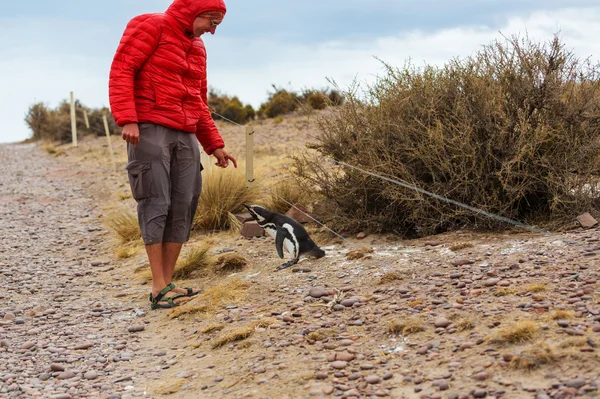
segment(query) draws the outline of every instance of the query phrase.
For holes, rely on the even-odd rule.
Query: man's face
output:
[[[222,22],[222,18],[213,18],[207,15],[200,15],[195,18],[193,25],[193,33],[195,37],[199,37],[208,32],[214,34],[218,25]]]

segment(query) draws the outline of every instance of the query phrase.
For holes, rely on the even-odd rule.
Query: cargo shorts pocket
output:
[[[127,166],[128,175],[133,198],[137,201],[154,196],[154,181],[151,162],[137,161],[130,161]]]

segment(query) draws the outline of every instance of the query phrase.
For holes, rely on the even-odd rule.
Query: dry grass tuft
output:
[[[130,192],[121,192],[117,193],[117,198],[121,201],[123,201],[132,198],[132,196]]]
[[[574,319],[575,315],[573,311],[565,310],[554,310],[550,315],[551,319],[556,320],[569,320]]]
[[[219,257],[216,262],[214,268],[216,273],[228,273],[237,272],[241,270],[248,265],[248,260],[244,257],[238,254],[232,253],[227,253],[220,256]]]
[[[475,327],[475,321],[470,317],[468,315],[455,313],[457,314],[451,315],[449,319],[453,322],[453,324],[458,332],[473,330]]]
[[[399,280],[403,280],[404,277],[399,273],[397,272],[389,272],[380,277],[379,283],[381,285],[388,284]]]
[[[494,296],[501,297],[505,296],[512,295],[516,294],[516,289],[512,288],[502,288],[495,291],[494,292]]]
[[[537,283],[538,284],[531,284],[525,287],[523,291],[525,293],[536,293],[545,292],[547,289],[546,285]]]
[[[565,340],[560,343],[559,346],[562,349],[564,349],[576,347],[583,347],[587,345],[588,345],[588,338],[582,337],[573,337]]]
[[[201,331],[201,333],[207,334],[211,333],[215,331],[220,331],[225,327],[223,324],[219,323],[214,323],[204,327]]]
[[[400,334],[404,336],[424,331],[425,329],[424,323],[420,319],[414,318],[410,318],[405,320],[397,320],[393,321],[388,324],[388,332],[392,334],[396,335]]]
[[[116,254],[117,258],[122,259],[127,259],[137,254],[138,250],[137,248],[127,247],[120,247],[116,252]]]
[[[557,359],[551,348],[544,342],[531,345],[526,348],[512,359],[510,363],[511,368],[522,370],[531,370],[536,369],[543,365],[551,364]]]
[[[210,253],[212,246],[208,241],[203,241],[198,246],[190,248],[184,256],[178,261],[173,274],[173,279],[186,279],[198,274],[202,273],[206,274],[210,269],[214,263],[214,258]]]
[[[456,244],[451,244],[453,245],[449,247],[450,250],[455,252],[463,249],[472,248],[473,246],[473,244],[469,243],[454,243]]]
[[[499,332],[490,338],[490,343],[511,344],[517,344],[532,341],[539,329],[538,325],[532,321],[528,320],[521,320],[498,331]]]
[[[170,318],[176,318],[186,314],[192,314],[203,313],[209,315],[214,313],[226,305],[240,303],[246,298],[246,291],[249,287],[249,283],[238,279],[235,279],[210,287],[190,301],[171,310],[169,314]]]
[[[307,339],[311,340],[312,341],[319,341],[339,335],[339,331],[335,329],[321,329],[311,332],[307,335]]]
[[[185,384],[185,379],[176,379],[172,380],[167,380],[163,382],[156,388],[155,392],[160,395],[171,395],[180,391]]]
[[[62,154],[62,150],[61,150],[52,143],[50,142],[45,142],[42,146],[43,148],[48,154],[58,156]]]
[[[108,216],[106,224],[115,232],[120,239],[122,243],[132,242],[141,238],[141,233],[136,215],[128,210],[122,209]]]
[[[234,329],[226,332],[217,338],[212,342],[212,348],[214,349],[219,348],[229,343],[243,340],[253,335],[257,328],[265,328],[275,323],[277,320],[270,318],[254,321],[245,326]]]
[[[366,254],[361,250],[352,250],[354,251],[349,251],[346,256],[347,259],[350,260],[355,260],[360,259],[366,256]]]
[[[203,186],[193,224],[194,229],[211,230],[223,230],[236,226],[231,226],[232,221],[229,214],[242,210],[242,203],[253,203],[260,198],[262,192],[260,185],[253,185],[249,188],[246,187],[246,180],[245,175],[238,170],[233,168],[222,169],[220,168],[210,168],[210,170],[203,172]]]

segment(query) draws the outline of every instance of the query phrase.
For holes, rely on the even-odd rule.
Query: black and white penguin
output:
[[[292,260],[288,261],[277,268],[279,270],[289,267],[297,263],[301,255],[309,255],[316,258],[320,258],[325,256],[325,252],[316,245],[302,225],[293,219],[280,213],[270,211],[260,206],[243,204],[248,210],[253,219],[271,236],[275,239],[277,252],[280,258],[284,258],[283,248],[292,256]]]

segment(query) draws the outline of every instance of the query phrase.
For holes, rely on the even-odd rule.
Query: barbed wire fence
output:
[[[332,163],[332,166],[355,170],[368,176],[382,180],[422,194],[467,210],[474,213],[499,221],[499,222],[540,234],[551,235],[549,231],[492,213],[428,191],[400,179],[371,171],[341,161],[330,156],[321,156],[322,160]],[[228,123],[243,129],[246,137],[245,171],[246,187],[256,184],[260,186],[271,195],[283,201],[294,209],[341,239],[346,240],[344,236],[330,228],[320,221],[287,199],[281,197],[264,183],[256,179],[254,172],[254,161],[255,153],[254,148],[255,136],[260,136],[272,141],[277,141],[288,147],[293,147],[301,151],[305,149],[271,136],[267,136],[256,130],[253,125],[242,125],[212,110],[211,114]],[[113,169],[118,171],[111,140],[111,133],[109,128],[106,113],[102,116],[104,127],[104,132],[90,125],[87,110],[82,107],[76,107],[72,91],[70,95],[71,105],[71,120],[73,139],[73,146],[78,146],[77,137],[77,117],[83,117],[83,121],[87,129],[106,136]],[[207,169],[211,167],[210,157],[201,149],[201,162]]]

